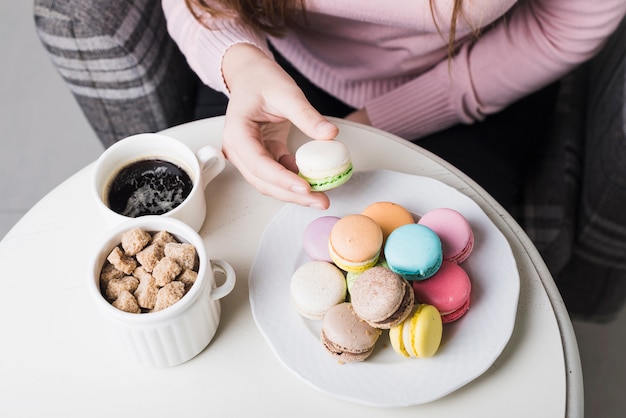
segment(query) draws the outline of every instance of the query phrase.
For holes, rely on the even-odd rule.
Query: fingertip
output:
[[[315,196],[315,200],[311,202],[308,206],[315,209],[322,210],[326,210],[328,209],[330,205],[330,201],[326,194],[325,194],[321,192],[314,192],[313,195]]]
[[[299,110],[295,106],[291,108],[292,112],[287,115],[288,119],[299,129],[306,135],[314,139],[330,140],[336,137],[339,132],[339,130],[337,126],[331,122],[306,102],[305,106]]]
[[[317,134],[319,134],[318,139],[331,139],[337,136],[338,132],[337,126],[327,120],[324,119],[317,124],[315,128]]]
[[[315,209],[324,210],[328,209],[330,205],[330,201],[328,197],[325,193],[321,192],[312,192],[308,183],[304,182],[303,184],[297,183],[293,184],[290,189],[293,192],[303,197],[295,200],[301,205],[310,207]]]
[[[316,202],[312,203],[308,206],[314,209],[323,210],[325,210],[329,207],[325,207],[323,204]]]

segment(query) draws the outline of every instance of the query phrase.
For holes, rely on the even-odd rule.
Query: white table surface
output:
[[[405,141],[370,128],[338,120],[341,140],[349,144],[356,169],[388,169],[436,178],[474,199],[508,239],[519,267],[521,286],[515,329],[506,349],[485,374],[453,393],[429,404],[389,409],[364,406],[337,399],[315,389],[284,368],[268,347],[253,321],[248,298],[247,278],[262,232],[283,203],[257,193],[230,164],[207,188],[208,217],[201,232],[212,258],[221,258],[232,264],[238,277],[234,292],[222,300],[222,319],[216,337],[200,355],[179,367],[155,369],[132,365],[125,354],[102,331],[102,322],[87,293],[88,263],[97,237],[106,231],[88,191],[93,163],[58,186],[33,207],[0,242],[0,417],[97,417],[101,416],[146,417],[342,416],[379,417],[435,416],[440,417],[583,417],[583,390],[581,366],[572,326],[556,286],[532,243],[513,219],[475,183],[437,157]],[[163,132],[197,148],[206,143],[220,146],[223,118],[214,118],[179,126]],[[295,131],[292,144],[294,148],[306,139]]]

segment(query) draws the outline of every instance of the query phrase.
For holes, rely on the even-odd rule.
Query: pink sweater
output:
[[[385,2],[377,0],[306,0],[308,24],[290,30],[284,38],[269,38],[274,46],[302,73],[321,88],[356,108],[365,108],[373,126],[409,139],[414,139],[458,123],[472,123],[557,79],[598,51],[606,38],[616,27],[626,12],[626,0],[475,0],[467,2],[457,28],[460,49],[449,63],[447,57],[447,32],[449,28],[452,0],[434,0],[440,33],[433,21],[428,1],[400,0]],[[231,45],[242,42],[254,44],[270,55],[266,36],[241,25],[235,20],[218,22],[219,30],[209,30],[196,22],[182,0],[162,0],[170,34],[180,47],[192,68],[207,85],[228,94],[221,73],[222,56]],[[478,39],[472,33],[472,28],[483,28]]]

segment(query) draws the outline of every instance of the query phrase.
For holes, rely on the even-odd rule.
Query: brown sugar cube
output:
[[[197,278],[197,272],[194,271],[190,269],[185,269],[181,275],[179,276],[177,280],[181,282],[185,285],[185,292],[187,292],[195,282]]]
[[[134,295],[137,300],[138,305],[142,308],[149,309],[149,310],[154,309],[157,295],[159,289],[154,278],[149,273],[145,273],[140,279],[139,284],[137,288],[134,293]]]
[[[152,237],[152,243],[154,244],[158,244],[164,246],[168,243],[173,242],[177,242],[175,238],[167,231],[160,231],[155,233]]]
[[[135,256],[137,260],[144,268],[147,272],[152,272],[154,268],[160,259],[164,257],[163,245],[153,243],[146,247]]]
[[[172,305],[178,301],[183,297],[184,293],[184,283],[177,281],[173,281],[160,289],[158,292],[156,301],[154,311],[158,311],[166,308]]]
[[[164,248],[164,252],[166,256],[172,258],[182,267],[188,269],[194,269],[196,257],[196,253],[195,248],[192,244],[184,243],[167,243]]]
[[[100,285],[101,289],[105,289],[109,281],[113,279],[118,279],[123,277],[127,274],[121,271],[116,269],[113,265],[108,262],[106,262],[100,273]]]
[[[115,268],[129,275],[134,271],[137,266],[137,261],[132,257],[128,256],[127,257],[119,247],[115,247],[108,256],[107,259],[109,262],[115,266]]]
[[[173,259],[169,257],[164,257],[157,263],[152,272],[152,274],[155,279],[158,286],[162,287],[166,285],[175,279],[182,270],[181,266]]]
[[[128,291],[132,293],[136,290],[139,284],[139,280],[132,276],[127,276],[117,279],[113,279],[108,282],[106,289],[106,297],[112,300],[116,300],[123,291]]]
[[[126,312],[133,313],[141,313],[141,310],[135,297],[128,291],[124,289],[120,294],[116,300],[111,304],[116,308]]]
[[[150,242],[152,238],[150,234],[146,231],[140,228],[134,228],[122,234],[121,241],[121,245],[126,255],[133,256],[142,250]]]
[[[140,265],[133,271],[132,275],[141,281],[143,278],[148,277],[152,277],[151,273],[147,271],[144,267]]]

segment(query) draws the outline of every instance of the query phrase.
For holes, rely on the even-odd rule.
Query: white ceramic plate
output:
[[[249,277],[249,292],[253,316],[259,329],[276,355],[287,368],[314,387],[335,397],[366,405],[388,407],[415,405],[436,400],[463,386],[485,372],[499,356],[511,336],[515,320],[520,285],[517,267],[508,242],[477,204],[458,191],[434,179],[388,171],[356,172],[347,184],[329,192],[332,207],[325,212],[290,204],[286,205],[266,228]],[[302,248],[302,234],[309,222],[322,215],[342,216],[358,212],[375,201],[391,201],[402,205],[419,216],[431,209],[442,207],[455,208],[469,220],[475,235],[475,248],[463,265],[473,281],[471,309],[457,322],[445,325],[442,345],[434,357],[427,359],[407,359],[395,353],[389,344],[387,331],[382,334],[372,355],[362,363],[340,364],[323,349],[320,342],[321,322],[305,319],[296,312],[290,301],[289,285],[292,273],[308,259]]]

